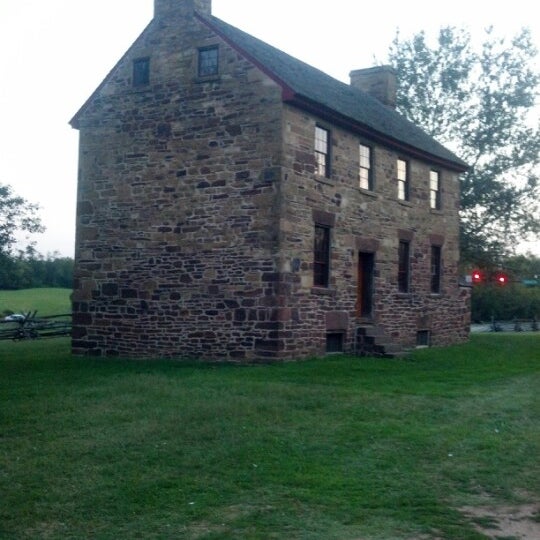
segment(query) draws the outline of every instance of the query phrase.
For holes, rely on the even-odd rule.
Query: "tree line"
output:
[[[72,288],[73,280],[73,268],[74,262],[72,258],[59,256],[58,254],[43,256],[31,249],[15,254],[0,254],[0,289],[9,290],[47,287]]]
[[[43,232],[44,228],[38,213],[39,207],[16,194],[10,185],[0,183],[0,288],[9,290],[42,287],[59,287],[72,288],[73,264],[73,259],[66,257],[61,257],[57,252],[45,257],[36,251],[33,243],[29,241],[24,249],[16,249],[20,235],[24,233],[29,235]]]

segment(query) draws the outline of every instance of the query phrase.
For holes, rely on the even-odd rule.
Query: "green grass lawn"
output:
[[[60,314],[71,313],[71,300],[70,302],[71,289],[53,288],[34,288],[32,289],[10,291],[4,290],[0,290],[0,316],[7,311],[18,313],[24,313],[38,311],[38,316],[55,315]]]
[[[465,346],[417,351],[409,360],[382,360],[339,356],[297,363],[250,367],[96,360],[70,357],[68,339],[0,344],[0,537],[4,539],[42,538],[247,539],[402,539],[437,538],[466,540],[483,538],[459,510],[460,506],[496,502],[540,501],[540,334],[477,335]]]

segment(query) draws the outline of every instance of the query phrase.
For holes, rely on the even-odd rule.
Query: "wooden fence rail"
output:
[[[60,337],[70,335],[72,327],[72,314],[64,314],[40,317],[37,317],[37,311],[25,313],[19,320],[14,320],[8,321],[4,320],[0,320],[0,340],[12,340],[17,341],[31,339]]]

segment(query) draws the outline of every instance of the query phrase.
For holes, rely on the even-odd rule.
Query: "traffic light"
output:
[[[509,277],[507,273],[501,270],[495,271],[486,271],[479,269],[474,269],[470,275],[470,279],[473,285],[483,285],[494,284],[500,286],[507,286],[510,282]]]
[[[471,275],[473,284],[479,284],[483,282],[484,280],[484,276],[482,271],[478,270],[473,270],[472,274]]]
[[[509,281],[508,276],[507,274],[501,271],[497,272],[494,276],[494,280],[497,285],[503,286],[507,285]]]

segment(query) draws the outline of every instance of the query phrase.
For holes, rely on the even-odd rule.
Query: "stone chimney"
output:
[[[351,86],[361,90],[367,93],[389,107],[396,108],[397,79],[395,70],[388,65],[356,70],[350,72]]]
[[[203,15],[211,15],[212,7],[212,0],[154,0],[154,18],[164,20],[173,17],[181,17],[192,16],[195,11]]]

